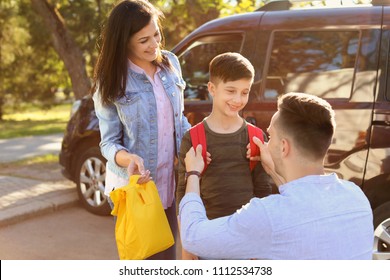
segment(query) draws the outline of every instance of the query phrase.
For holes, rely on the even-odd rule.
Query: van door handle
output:
[[[381,126],[390,126],[390,121],[382,121],[374,120],[372,123],[372,125]]]

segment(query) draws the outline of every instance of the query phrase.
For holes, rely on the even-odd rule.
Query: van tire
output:
[[[375,229],[374,238],[373,259],[382,260],[390,259],[390,242],[387,240],[390,240],[390,202],[387,202],[378,207],[373,211],[374,219],[374,231]],[[385,235],[387,241],[383,240]]]
[[[105,168],[106,160],[101,154],[99,147],[91,147],[81,152],[81,153],[76,164],[75,176],[78,196],[84,208],[88,211],[94,214],[103,216],[110,215],[111,209],[108,203],[107,198],[104,193],[105,183]]]

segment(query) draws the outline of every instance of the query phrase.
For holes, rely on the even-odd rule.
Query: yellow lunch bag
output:
[[[149,257],[170,247],[174,244],[174,238],[164,210],[155,184],[152,180],[144,184],[136,184],[140,175],[132,175],[129,180],[129,184],[121,188],[115,189],[110,193],[110,197],[114,204],[111,214],[117,217],[115,228],[115,235],[119,256],[121,260],[141,260]]]

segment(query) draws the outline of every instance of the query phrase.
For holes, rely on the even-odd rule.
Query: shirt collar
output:
[[[291,187],[295,187],[302,186],[310,184],[322,184],[331,183],[336,181],[339,180],[339,179],[335,173],[329,173],[331,174],[319,175],[309,175],[289,182],[280,186],[279,188],[279,192],[281,193]]]
[[[130,69],[136,73],[140,74],[144,74],[146,75],[145,71],[143,70],[144,69],[135,64],[129,59],[128,60],[128,61]],[[160,71],[160,67],[157,66],[156,74],[157,73]]]

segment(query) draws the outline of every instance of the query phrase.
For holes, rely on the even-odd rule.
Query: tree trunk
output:
[[[55,49],[59,56],[63,61],[71,79],[73,91],[76,99],[80,99],[90,92],[91,84],[86,71],[85,60],[82,52],[67,30],[62,17],[59,13],[57,9],[50,5],[47,0],[30,0],[34,9],[41,17],[46,27],[50,32],[52,36],[54,49]]]
[[[4,108],[4,104],[5,104],[3,96],[0,95],[0,121],[4,120],[3,119],[4,114],[3,110]]]
[[[0,21],[0,60],[0,121],[4,120],[3,119],[3,115],[4,97],[5,91],[4,89],[2,72],[3,63],[2,58],[2,48],[1,48],[3,36],[2,31],[2,22]],[[1,4],[1,0],[0,0],[0,4]]]

